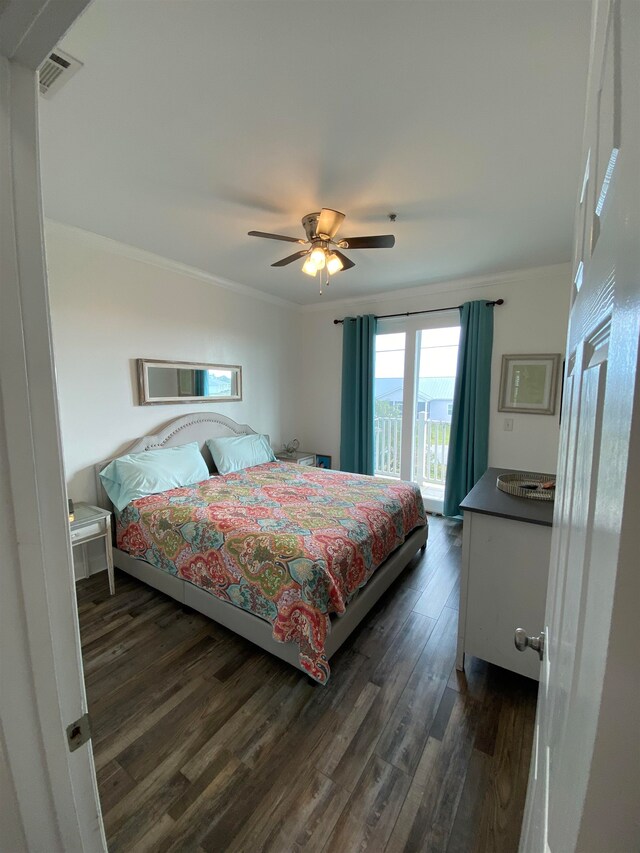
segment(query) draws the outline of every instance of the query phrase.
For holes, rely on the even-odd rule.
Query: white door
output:
[[[0,810],[0,849],[8,850],[96,852],[106,850],[91,745],[66,738],[86,711],[86,703],[62,461],[44,253],[38,155],[38,94],[36,68],[90,0],[18,2],[0,3],[0,503],[1,580],[0,608],[0,668],[3,674],[0,695],[0,772],[3,806]]]
[[[640,319],[640,4],[635,0],[597,0],[594,7],[583,160],[584,177],[576,217],[573,302],[570,314],[557,490],[545,624],[545,647],[528,796],[520,848],[523,853],[568,853],[575,850],[621,853],[640,849],[637,822],[639,773],[638,736],[639,703],[637,649],[639,553],[640,397],[638,385],[638,343]],[[536,633],[544,626],[526,626]]]

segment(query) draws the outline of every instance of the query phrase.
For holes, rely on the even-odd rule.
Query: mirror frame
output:
[[[230,402],[242,401],[242,367],[239,365],[186,362],[170,360],[137,358],[138,397],[140,405],[156,405]],[[198,370],[218,369],[235,371],[237,394],[223,397],[217,396],[206,397],[196,396],[162,397],[151,397],[149,391],[148,371],[150,367],[165,367],[170,368],[174,367]]]

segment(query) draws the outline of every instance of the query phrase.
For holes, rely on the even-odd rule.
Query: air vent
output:
[[[82,63],[69,55],[57,49],[47,58],[39,70],[39,86],[40,94],[44,97],[50,98],[69,80],[78,69],[82,67]]]

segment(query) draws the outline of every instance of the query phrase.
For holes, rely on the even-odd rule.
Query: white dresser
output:
[[[464,655],[469,654],[529,677],[539,680],[540,662],[537,653],[528,648],[523,654],[517,650],[514,643],[515,628],[522,627],[531,635],[543,630],[550,552],[553,502],[544,502],[511,496],[496,488],[498,474],[507,473],[509,469],[490,468],[461,503],[464,513],[462,569],[460,595],[457,662],[457,669],[464,669]]]

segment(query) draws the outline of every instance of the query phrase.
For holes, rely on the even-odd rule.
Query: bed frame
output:
[[[292,642],[280,643],[273,638],[271,624],[252,614],[218,598],[186,581],[163,571],[114,547],[113,554],[115,566],[169,596],[203,614],[299,669],[298,646]],[[331,630],[326,641],[326,652],[328,659],[336,652],[377,601],[408,564],[419,549],[426,547],[428,529],[427,525],[415,529],[375,572],[369,581],[350,602],[343,616],[331,616]],[[158,433],[140,438],[119,455],[179,445],[194,441],[198,443],[211,472],[213,462],[205,442],[212,438],[239,435],[255,434],[255,430],[217,413],[203,412],[179,417],[165,424]],[[99,503],[103,508],[114,510],[97,474],[112,460],[108,458],[95,466]]]

